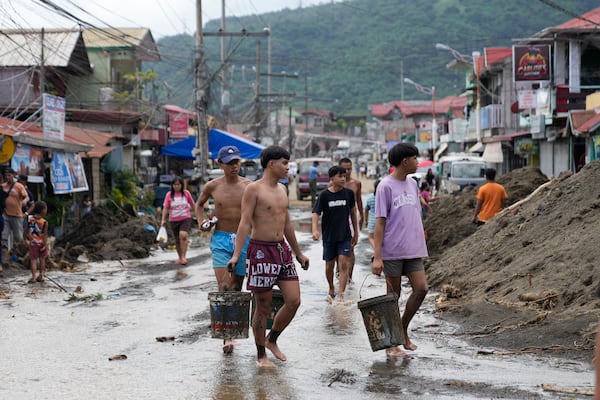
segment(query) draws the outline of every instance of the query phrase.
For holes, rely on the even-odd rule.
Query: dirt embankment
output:
[[[597,243],[600,233],[600,160],[588,164],[576,174],[544,183],[546,179],[537,169],[527,168],[516,170],[497,179],[507,190],[511,206],[479,229],[470,223],[477,193],[473,190],[458,196],[441,198],[433,205],[434,213],[426,223],[432,257],[426,264],[430,285],[447,294],[438,301],[438,308],[443,316],[460,323],[462,331],[483,346],[500,347],[517,351],[552,351],[556,355],[591,359],[593,332],[600,318],[600,267],[596,266],[600,256],[600,247]],[[514,204],[530,195],[528,200]]]
[[[65,234],[60,240],[56,242],[53,254],[55,258],[63,256],[65,260],[75,262],[80,255],[85,254],[90,261],[115,260],[145,258],[149,256],[151,247],[155,244],[157,222],[154,216],[150,215],[135,216],[122,212],[117,213],[105,207],[99,206],[93,208],[91,212],[83,217],[80,222]]]

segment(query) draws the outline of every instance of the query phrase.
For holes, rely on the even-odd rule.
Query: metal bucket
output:
[[[361,312],[372,350],[376,351],[404,344],[405,340],[402,329],[402,324],[398,304],[398,298],[393,292],[388,294],[372,298],[359,301],[357,305]]]
[[[272,295],[271,312],[267,319],[266,324],[267,330],[272,328],[274,318],[279,309],[284,305],[284,301],[282,292],[277,289],[272,289]],[[253,297],[252,305],[253,303],[251,319],[253,317],[256,308],[256,304]]]
[[[207,295],[210,303],[211,327],[212,338],[228,339],[245,338],[249,338],[249,323],[251,292],[225,291],[227,292],[212,292]]]

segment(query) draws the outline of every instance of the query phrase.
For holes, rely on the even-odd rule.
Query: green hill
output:
[[[407,77],[426,87],[435,86],[438,97],[459,94],[464,86],[464,75],[444,67],[453,58],[449,51],[435,50],[435,43],[443,43],[465,54],[495,46],[508,47],[514,45],[514,39],[528,37],[544,28],[556,25],[597,7],[597,1],[585,0],[538,1],[500,0],[351,0],[340,3],[326,4],[245,17],[228,17],[226,28],[227,32],[261,32],[265,27],[271,26],[272,74],[298,74],[298,78],[271,77],[273,93],[295,92],[295,97],[285,101],[300,109],[329,109],[341,115],[366,115],[368,105],[401,98],[401,77]],[[164,83],[156,87],[159,101],[194,108],[194,36],[179,35],[160,39],[158,43],[163,62],[144,64],[157,72]],[[257,41],[261,42],[261,72],[267,73],[268,42],[266,38],[250,37],[226,38],[232,113],[237,121],[250,122],[254,115],[253,106]],[[209,110],[214,115],[220,115],[221,81],[217,72],[220,62],[220,37],[204,37],[207,67],[211,76]],[[404,85],[405,99],[428,99],[428,95],[417,92],[412,85]],[[205,21],[204,32],[218,32],[220,20]],[[261,93],[267,93],[267,76],[261,76]],[[261,97],[263,109],[267,97]]]

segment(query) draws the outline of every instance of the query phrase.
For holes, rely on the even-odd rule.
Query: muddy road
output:
[[[0,355],[0,398],[23,399],[206,399],[223,400],[246,399],[387,399],[391,396],[414,399],[591,399],[584,395],[553,392],[542,389],[542,383],[588,391],[593,389],[593,371],[589,363],[529,355],[495,355],[465,342],[455,326],[435,317],[436,293],[430,293],[412,325],[413,340],[420,348],[408,358],[395,361],[387,360],[384,351],[372,352],[356,301],[384,294],[385,286],[383,279],[370,274],[369,260],[372,254],[364,232],[358,247],[354,280],[346,296],[355,302],[350,306],[332,306],[325,301],[327,287],[319,242],[313,242],[306,231],[307,212],[295,210],[292,214],[297,223],[299,241],[312,262],[309,271],[299,270],[302,294],[302,304],[294,320],[280,338],[279,345],[289,358],[285,364],[276,360],[277,370],[259,370],[255,364],[256,352],[251,331],[249,339],[237,339],[234,355],[222,355],[221,340],[211,338],[208,293],[217,290],[205,237],[194,236],[187,269],[176,269],[174,251],[155,250],[149,258],[137,260],[82,263],[75,272],[49,271],[45,284],[27,284],[28,274],[25,270],[4,277],[2,285],[6,298],[0,300]],[[401,301],[402,308],[409,289],[405,287]],[[125,355],[126,359],[108,360],[116,355]]]

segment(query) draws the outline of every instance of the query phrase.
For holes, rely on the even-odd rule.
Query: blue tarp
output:
[[[236,146],[240,151],[242,158],[249,159],[253,159],[260,158],[260,154],[264,147],[258,144],[231,133],[216,129],[211,129],[208,136],[209,158],[216,158],[219,150],[222,146],[232,145]],[[161,152],[163,155],[192,160],[195,158],[192,152],[196,144],[196,137],[190,137],[172,144],[162,147]]]

